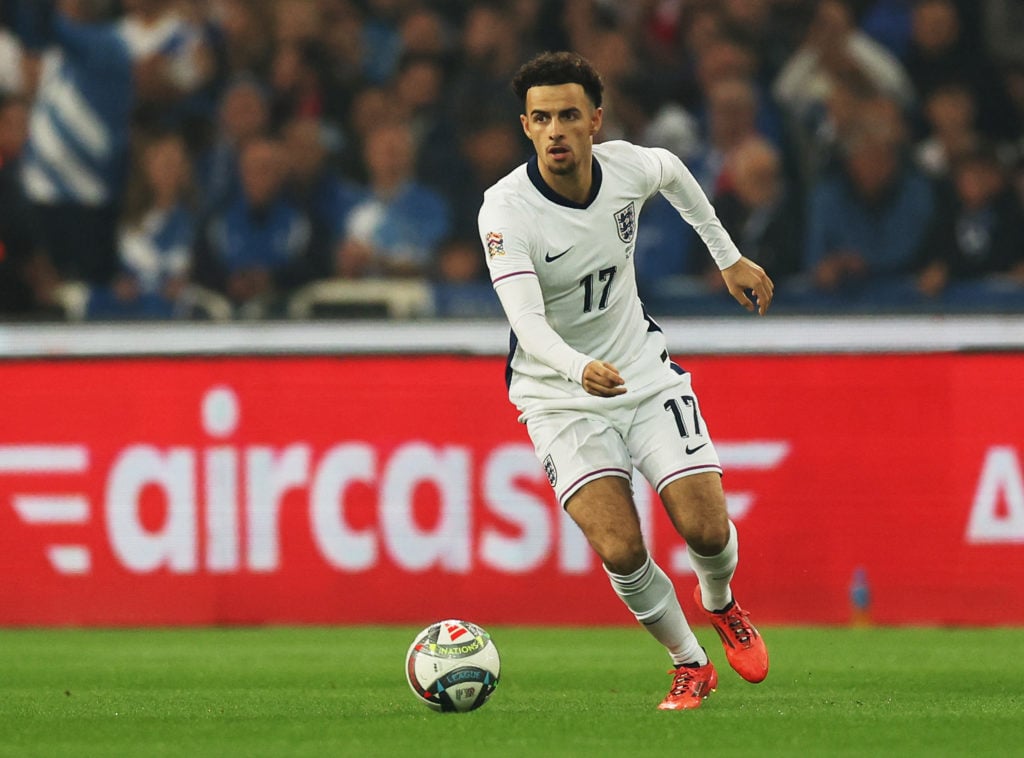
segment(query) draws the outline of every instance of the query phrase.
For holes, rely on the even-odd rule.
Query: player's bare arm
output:
[[[758,314],[764,316],[773,300],[774,284],[763,268],[754,262],[745,257],[741,257],[737,262],[721,271],[722,276],[731,295],[744,307],[750,311],[757,310]],[[756,306],[747,294],[748,290],[752,291],[756,300]]]
[[[584,370],[582,378],[582,386],[589,394],[601,397],[612,397],[623,394],[627,391],[624,380],[614,365],[603,361],[595,360],[587,364]]]

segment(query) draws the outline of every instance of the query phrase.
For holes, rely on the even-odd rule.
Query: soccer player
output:
[[[737,564],[737,533],[727,514],[719,461],[687,373],[670,360],[663,335],[638,298],[633,261],[641,205],[659,190],[704,239],[734,299],[764,316],[773,297],[773,283],[762,268],[739,254],[689,170],[667,150],[642,148],[623,141],[592,144],[602,125],[602,80],[587,60],[571,52],[542,53],[521,67],[511,85],[523,104],[522,127],[537,154],[486,190],[478,220],[492,282],[513,329],[507,375],[510,399],[519,410],[557,498],[600,556],[615,592],[650,633],[666,647],[674,664],[671,689],[658,708],[667,710],[694,709],[717,687],[717,673],[685,618],[671,581],[646,550],[631,492],[631,475],[635,466],[657,490],[675,528],[685,540],[698,581],[694,595],[722,639],[730,665],[746,680],[759,683],[768,673],[768,653],[760,635],[731,593],[730,582]]]

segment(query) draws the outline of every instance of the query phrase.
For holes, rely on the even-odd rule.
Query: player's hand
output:
[[[741,257],[739,261],[721,271],[722,276],[731,295],[745,308],[749,311],[756,311],[762,316],[766,313],[771,303],[774,292],[774,284],[762,267],[745,257]],[[750,289],[756,298],[756,307],[746,293]]]
[[[613,365],[602,361],[594,360],[587,364],[584,370],[582,378],[582,387],[590,394],[601,397],[611,397],[623,394],[627,391],[624,385],[624,380]]]

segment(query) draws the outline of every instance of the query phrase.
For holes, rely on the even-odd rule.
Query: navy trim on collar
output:
[[[539,170],[538,159],[535,154],[527,161],[527,173],[529,178],[538,191],[547,199],[561,206],[577,209],[586,209],[593,203],[597,196],[601,187],[603,174],[596,156],[592,156],[592,183],[589,197],[585,203],[578,203],[561,195],[551,188],[544,180]]]

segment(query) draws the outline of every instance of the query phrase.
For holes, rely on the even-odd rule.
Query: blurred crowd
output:
[[[780,285],[779,303],[928,303],[960,296],[981,305],[1001,295],[1024,296],[1024,0],[124,0],[0,0],[0,318],[66,318],[69,292],[76,293],[80,316],[96,319],[283,315],[290,297],[317,282],[416,281],[446,292],[489,292],[476,218],[483,190],[530,155],[508,80],[523,61],[543,50],[572,49],[591,59],[604,76],[607,97],[601,141],[620,138],[672,150],[689,165],[744,254],[765,266]],[[721,283],[701,242],[662,198],[654,197],[642,212],[636,272],[643,295],[655,299],[722,297]]]

